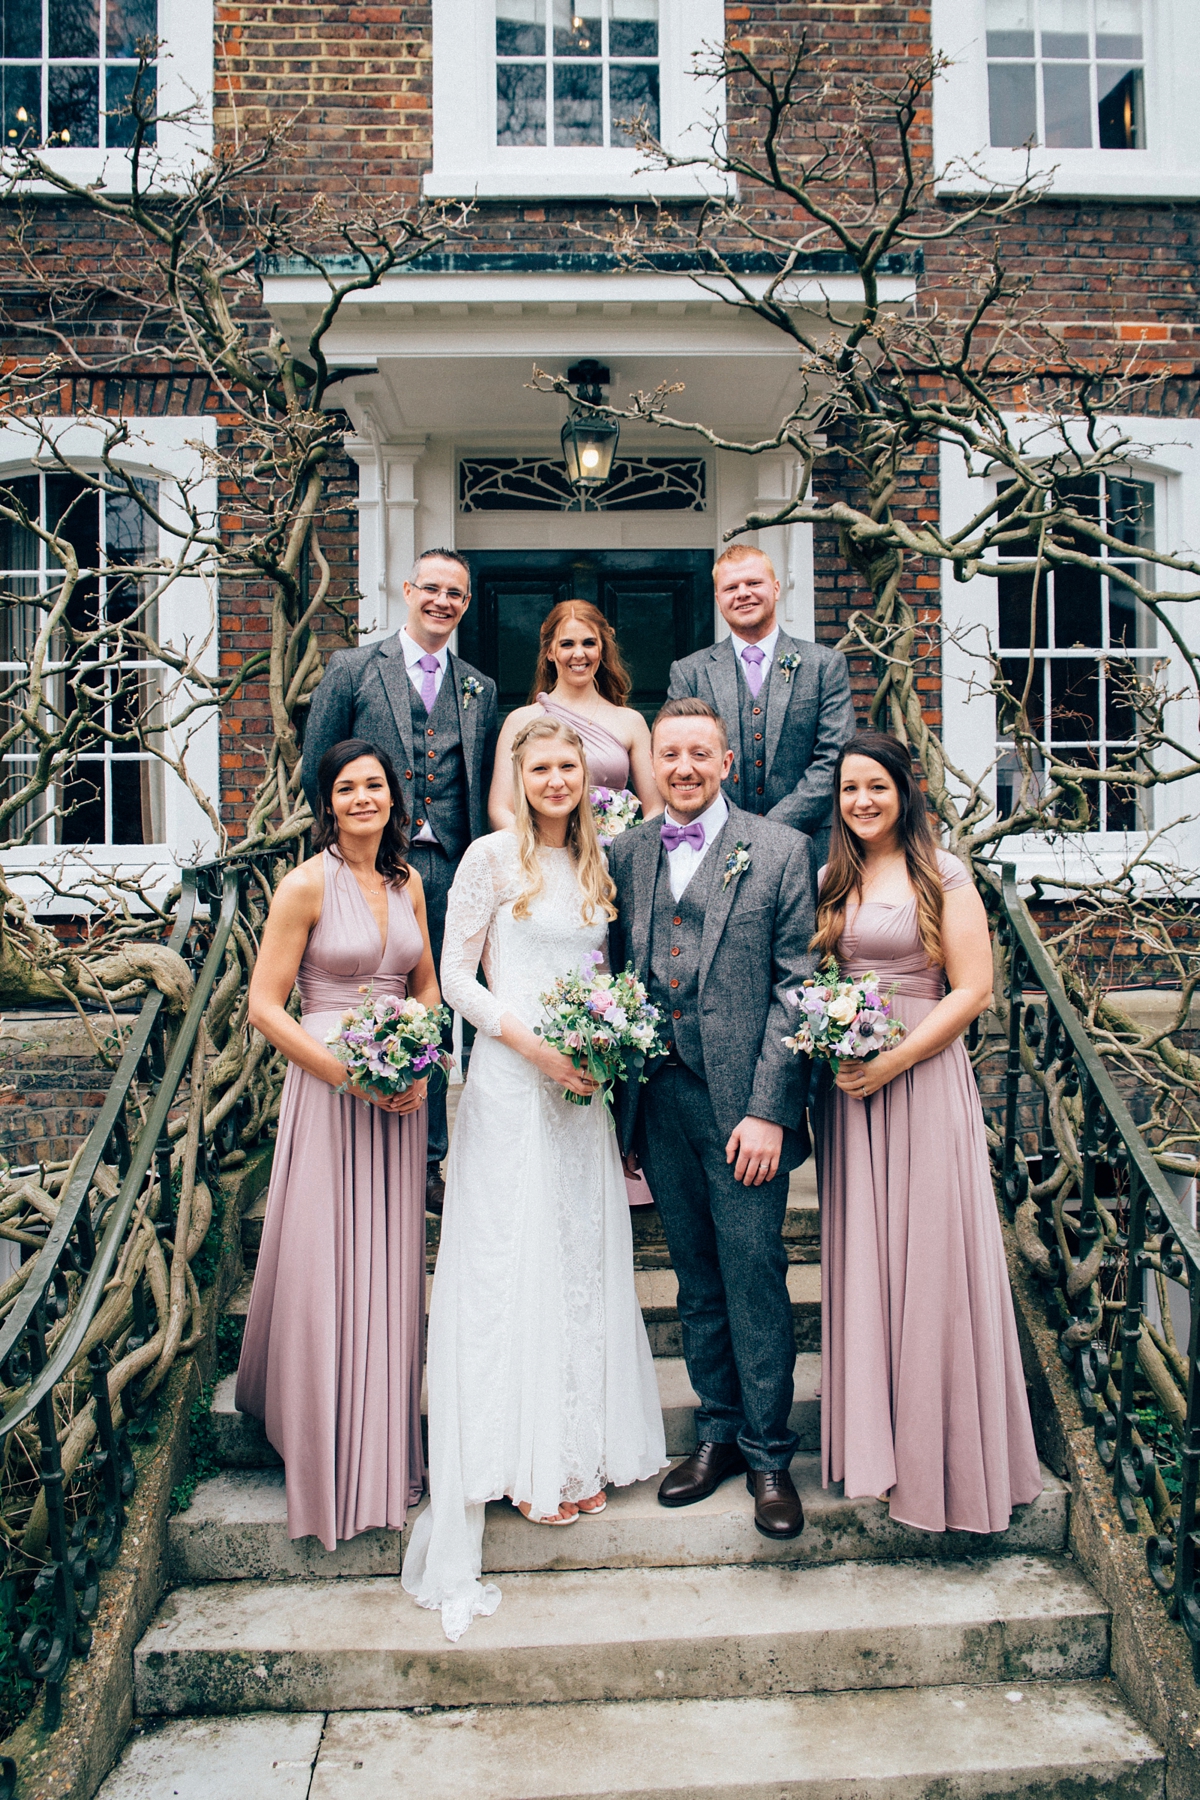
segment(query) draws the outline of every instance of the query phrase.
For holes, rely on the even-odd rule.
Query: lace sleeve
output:
[[[440,975],[443,1000],[478,1029],[492,1036],[499,1036],[504,1008],[476,977],[491,923],[500,899],[497,877],[484,838],[470,845],[461,862],[448,897]]]

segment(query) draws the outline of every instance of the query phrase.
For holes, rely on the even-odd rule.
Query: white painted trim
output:
[[[728,191],[728,183],[703,170],[648,170],[636,149],[499,147],[495,143],[494,0],[433,0],[433,168],[423,179],[426,198],[695,198],[706,192]],[[703,120],[713,114],[719,129],[724,120],[724,95],[691,74],[692,60],[705,44],[721,44],[725,33],[724,0],[660,0],[660,96],[662,141],[674,151],[702,154],[709,143]]]
[[[948,759],[974,779],[995,760],[995,708],[987,692],[979,693],[978,655],[985,650],[986,633],[995,641],[998,613],[995,579],[980,577],[961,585],[943,564],[942,589],[943,741]],[[1124,417],[1114,423],[1132,442],[1130,465],[1138,476],[1156,481],[1156,535],[1158,546],[1194,556],[1200,549],[1200,421]],[[1020,879],[1057,874],[1085,880],[1096,870],[1114,874],[1126,859],[1127,845],[1142,841],[1142,834],[1094,833],[1056,843],[1037,838],[1014,839],[1004,856],[1016,862]],[[1190,886],[1200,865],[1200,779],[1194,778],[1156,792],[1157,825],[1170,827],[1159,844],[1163,857],[1176,860]],[[943,444],[940,461],[942,527],[952,532],[977,512],[984,483],[995,478],[983,470],[969,470],[957,446]],[[1195,696],[1171,703],[1167,727],[1180,742],[1196,743]],[[1190,644],[1200,647],[1200,616],[1186,607],[1179,618]],[[1171,653],[1171,690],[1187,689],[1187,680],[1177,654]],[[1156,574],[1163,592],[1185,585],[1183,579],[1162,568]],[[987,789],[994,798],[994,784],[989,778]]]
[[[1049,179],[1054,196],[1125,199],[1195,199],[1200,197],[1200,113],[1194,99],[1195,70],[1200,64],[1200,9],[1195,0],[1150,0],[1146,6],[1147,42],[1146,76],[1147,148],[1143,151],[1035,149],[1028,155],[1029,172]],[[933,113],[935,167],[938,193],[981,193],[991,184],[1013,187],[1026,175],[1026,151],[990,147],[984,0],[932,0],[933,50],[948,57],[953,65],[935,86]]]

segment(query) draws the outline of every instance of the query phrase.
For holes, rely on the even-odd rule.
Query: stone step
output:
[[[280,1458],[268,1442],[260,1422],[235,1410],[236,1374],[221,1380],[214,1394],[212,1412],[217,1460],[227,1468],[256,1468],[277,1465]],[[659,1358],[656,1366],[668,1456],[682,1456],[695,1447],[694,1409],[699,1402],[688,1379],[682,1358]],[[789,1422],[800,1438],[800,1450],[818,1449],[820,1440],[819,1400],[816,1392],[821,1362],[818,1355],[800,1354],[795,1361],[794,1400]],[[423,1387],[422,1410],[427,1406]]]
[[[668,1700],[453,1711],[424,1715],[393,1711],[345,1712],[327,1718],[308,1793],[310,1800],[389,1800],[408,1793],[429,1800],[640,1800],[650,1795],[682,1800],[1000,1800],[1162,1800],[1165,1761],[1109,1681],[995,1688],[948,1687],[716,1700]],[[104,1791],[104,1800],[134,1800],[134,1792]]]
[[[845,1500],[839,1488],[821,1489],[818,1456],[797,1456],[791,1468],[805,1507],[807,1526],[799,1540],[775,1544],[754,1530],[753,1503],[742,1478],[732,1478],[706,1500],[686,1509],[665,1509],[657,1503],[658,1478],[610,1493],[605,1512],[562,1531],[529,1524],[506,1500],[488,1506],[483,1553],[483,1568],[493,1574],[594,1568],[691,1567],[774,1562],[807,1566],[919,1558],[946,1560],[1015,1553],[1054,1555],[1066,1547],[1068,1489],[1046,1469],[1044,1492],[1034,1504],[1017,1509],[1007,1532],[987,1537],[966,1533],[932,1534],[897,1525],[877,1499]],[[229,1470],[197,1487],[191,1506],[168,1522],[169,1580],[181,1585],[220,1581],[320,1579],[398,1574],[402,1556],[402,1533],[383,1530],[365,1532],[328,1555],[316,1538],[288,1541],[284,1472],[277,1468]]]
[[[1014,1555],[968,1562],[625,1569],[507,1575],[497,1613],[477,1620],[457,1645],[447,1643],[438,1615],[416,1607],[391,1578],[289,1583],[231,1582],[179,1589],[166,1598],[135,1652],[136,1707],[141,1714],[518,1705],[592,1700],[719,1699],[816,1691],[1090,1679],[1108,1671],[1109,1615],[1069,1560]]]

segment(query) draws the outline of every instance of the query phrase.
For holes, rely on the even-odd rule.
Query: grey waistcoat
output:
[[[451,859],[458,860],[470,843],[470,829],[467,780],[451,674],[448,670],[442,681],[431,716],[427,712],[417,689],[412,685],[411,704],[414,760],[413,813],[409,836],[416,837],[422,819],[427,818],[440,844]]]
[[[767,812],[765,735],[768,693],[771,676],[766,674],[757,697],[752,696],[743,674],[738,672],[739,712],[737,736],[730,730],[731,747],[735,750],[734,787],[736,802],[743,810],[760,815]]]
[[[650,1000],[661,1012],[660,1034],[664,1041],[672,1038],[682,1061],[693,1074],[704,1077],[704,1062],[698,1012],[699,961],[705,914],[720,860],[719,842],[711,845],[678,902],[671,893],[666,850],[660,852],[650,944]]]

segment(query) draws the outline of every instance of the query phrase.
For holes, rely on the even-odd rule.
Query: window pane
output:
[[[1089,71],[1086,65],[1048,64],[1043,67],[1045,119],[1045,142],[1048,147],[1064,148],[1075,147],[1090,148],[1092,143],[1090,108]]]
[[[545,55],[546,48],[545,15],[545,0],[496,0],[496,50],[498,55]]]
[[[1045,664],[1042,659],[1035,659],[1033,676],[1026,705],[1030,729],[1040,736],[1044,729],[1044,692]],[[1013,705],[1019,704],[1029,678],[1029,657],[1015,658],[1006,657],[1001,660],[1001,672],[1012,696]]]
[[[1018,147],[1036,137],[1035,65],[1025,64],[988,64],[990,143],[998,147]]]
[[[1030,643],[1033,580],[1031,575],[998,578],[999,626],[999,644],[1006,648],[1028,647]],[[1047,645],[1047,580],[1044,574],[1038,583],[1038,600],[1036,618],[1033,622],[1035,647],[1042,648]]]
[[[1136,691],[1135,664],[1115,661],[1109,664],[1109,676],[1106,682],[1106,736],[1109,743],[1127,743],[1137,738],[1137,712],[1133,702]]]
[[[8,66],[0,66],[0,109],[6,142],[10,144],[27,140],[37,144],[41,139],[41,66]]]
[[[79,762],[59,786],[60,800],[64,815],[58,824],[58,840],[65,844],[103,843],[106,837],[103,796],[103,763],[99,761]]]
[[[1083,660],[1055,659],[1050,666],[1051,712],[1050,735],[1056,743],[1075,740],[1096,741],[1099,736],[1099,677],[1097,665],[1091,661]]]
[[[1144,147],[1143,94],[1142,70],[1112,65],[1099,65],[1098,70],[1098,125],[1099,147],[1106,149],[1135,149]]]
[[[658,56],[658,0],[611,0],[609,35],[610,54],[614,56],[632,55]]]
[[[50,58],[97,57],[99,53],[99,0],[49,0],[49,54]]]
[[[1042,55],[1048,57],[1087,58],[1090,50],[1090,0],[1041,0],[1040,13]]]
[[[98,68],[93,65],[50,65],[48,95],[48,124],[50,141],[64,144],[94,146],[98,144]]]
[[[598,64],[555,63],[554,134],[556,145],[601,145],[603,140],[602,71]]]
[[[156,101],[156,87],[150,70],[141,71],[137,65],[107,65],[106,85],[107,89],[106,142],[109,146],[126,147],[134,143],[136,121],[132,104],[134,85],[141,73],[137,97],[139,115],[147,121],[143,134],[143,143],[155,144],[156,140],[156,125],[153,118]]]
[[[1096,53],[1098,57],[1129,58],[1141,59],[1143,52],[1143,25],[1141,0],[1097,0],[1096,15]]]
[[[497,144],[501,146],[526,145],[544,145],[546,141],[546,74],[544,65],[517,64],[497,65]]]
[[[631,65],[610,66],[610,99],[611,137],[614,144],[635,142],[633,134],[620,128],[619,120],[631,120],[642,114],[647,129],[657,138],[659,131],[659,71],[657,65]]]
[[[1059,567],[1054,572],[1054,640],[1056,648],[1098,647],[1102,644],[1101,577],[1089,570]]]
[[[1107,482],[1107,502],[1109,532],[1124,543],[1141,548],[1154,548],[1154,488],[1152,483],[1111,478]]]
[[[110,765],[110,773],[112,800],[112,842],[119,844],[141,844],[149,841],[144,829],[143,782],[147,765],[140,761],[115,760]]]
[[[574,56],[597,57],[601,55],[602,43],[601,0],[553,0],[553,44],[555,56]]]
[[[48,526],[72,547],[80,570],[98,570],[100,563],[98,496],[94,493],[87,492],[70,476],[54,474],[46,476],[46,509]],[[79,629],[91,629],[98,617],[98,587],[94,577],[77,583],[68,608],[69,621]],[[49,550],[46,558],[52,570],[61,567]]]
[[[41,0],[0,0],[0,55],[7,57],[40,57],[42,46],[42,17]]]
[[[1034,53],[1034,33],[1033,0],[987,0],[986,17],[987,51],[990,56],[1022,56],[1031,57]]]
[[[7,518],[0,518],[0,573],[36,569],[38,565],[38,540],[32,532]],[[26,476],[6,481],[0,489],[0,495],[7,505],[11,499],[23,507],[27,515],[37,521],[39,517],[39,485],[37,476]]]
[[[132,58],[138,55],[139,41],[158,38],[157,0],[107,0],[106,19],[106,56],[111,57]]]

